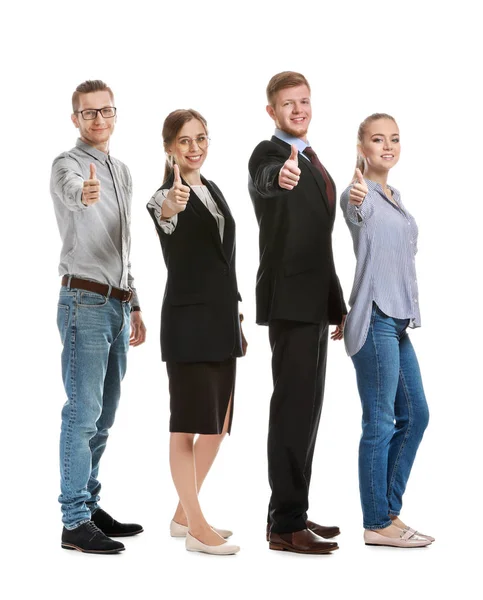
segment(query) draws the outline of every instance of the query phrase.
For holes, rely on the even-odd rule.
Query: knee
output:
[[[429,423],[429,410],[426,404],[426,406],[418,411],[415,416],[415,423],[422,436],[427,427]]]
[[[207,435],[203,434],[200,434],[200,438],[202,438],[204,444],[210,445],[215,448],[218,448],[221,444],[226,435],[226,431],[224,431],[220,434],[211,434]]]

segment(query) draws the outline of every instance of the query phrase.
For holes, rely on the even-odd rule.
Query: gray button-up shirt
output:
[[[59,275],[67,274],[108,284],[114,287],[133,290],[132,306],[140,306],[133,284],[129,259],[131,239],[130,233],[132,182],[128,168],[120,161],[78,139],[75,148],[58,156],[53,163],[51,177],[51,191],[58,225],[62,241],[62,247],[59,268]],[[96,165],[96,176],[101,185],[101,196],[99,202],[89,207],[84,206],[81,201],[84,180],[89,179],[90,167],[91,162]]]
[[[418,228],[414,219],[403,206],[399,192],[391,187],[394,203],[386,197],[380,184],[365,179],[369,191],[359,208],[349,203],[350,186],[343,192],[340,202],[343,213],[351,234],[357,262],[354,281],[349,303],[351,308],[347,317],[344,334],[346,349],[349,356],[355,355],[362,347],[366,339],[369,327],[373,301],[381,311],[394,318],[410,320],[409,327],[420,327],[420,317],[415,262],[417,247]]]

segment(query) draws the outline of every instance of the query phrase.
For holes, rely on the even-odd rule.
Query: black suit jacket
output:
[[[242,355],[238,302],[241,298],[238,292],[235,268],[235,223],[222,193],[215,184],[202,178],[225,219],[224,238],[222,244],[216,221],[196,194],[192,190],[185,210],[178,214],[177,226],[172,234],[166,234],[158,223],[153,209],[148,205],[148,211],[153,219],[158,233],[167,270],[167,278],[161,314],[161,352],[163,361],[188,362],[221,361],[230,357]],[[173,175],[159,188],[168,190],[173,184]]]
[[[329,208],[325,182],[319,170],[300,155],[298,162],[301,173],[298,185],[291,191],[282,189],[278,184],[279,171],[290,155],[291,146],[273,135],[270,141],[263,141],[255,149],[249,161],[249,191],[259,225],[260,264],[257,277],[256,291],[258,324],[267,324],[274,319],[281,319],[315,323],[327,322],[338,325],[347,311],[333,261],[331,237],[335,215]]]

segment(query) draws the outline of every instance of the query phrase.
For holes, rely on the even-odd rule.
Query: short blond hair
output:
[[[299,73],[291,71],[284,71],[273,76],[268,83],[266,90],[267,100],[270,105],[274,105],[275,96],[280,90],[292,87],[296,87],[302,85],[306,85],[310,93],[310,86],[305,76]]]

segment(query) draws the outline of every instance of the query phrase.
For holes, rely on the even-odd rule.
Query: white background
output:
[[[1,118],[2,214],[1,220],[3,333],[1,395],[2,536],[2,598],[157,598],[172,593],[176,597],[259,597],[271,595],[376,598],[450,594],[465,598],[477,598],[476,552],[480,553],[481,449],[481,185],[481,32],[474,2],[276,2],[157,2],[27,2],[3,9]],[[304,72],[312,86],[313,117],[309,139],[342,192],[352,176],[357,128],[362,119],[376,110],[392,113],[400,124],[402,159],[388,180],[400,190],[420,229],[418,271],[423,327],[411,333],[421,366],[432,417],[410,479],[402,515],[409,524],[438,538],[433,546],[419,551],[364,547],[357,479],[357,455],[361,413],[352,364],[341,343],[331,342],[325,400],[314,463],[309,516],[316,521],[341,526],[340,550],[332,556],[310,557],[269,551],[263,537],[269,491],[266,474],[266,436],[271,377],[267,329],[255,326],[254,288],[258,257],[257,226],[247,190],[247,161],[255,145],[272,134],[273,124],[265,111],[265,88],[270,76],[285,69]],[[103,78],[114,89],[119,118],[110,151],[130,167],[134,183],[132,265],[148,331],[147,343],[131,351],[118,417],[101,467],[102,505],[118,519],[142,522],[146,533],[125,541],[127,550],[120,556],[97,557],[61,550],[58,496],[58,439],[64,394],[60,376],[60,344],[56,323],[60,242],[49,192],[50,165],[55,155],[75,145],[76,131],[70,121],[71,92],[82,80]],[[173,109],[190,107],[199,110],[208,120],[212,145],[202,173],[222,188],[237,221],[238,269],[249,348],[247,358],[239,360],[234,425],[202,492],[202,503],[211,524],[235,529],[234,541],[243,546],[239,556],[220,558],[185,552],[182,541],[169,538],[168,527],[177,501],[168,466],[168,383],[159,354],[159,314],[165,275],[159,244],[144,205],[161,183],[164,159],[160,134],[164,118]],[[335,263],[348,299],[355,267],[349,233],[339,211],[334,232]]]

